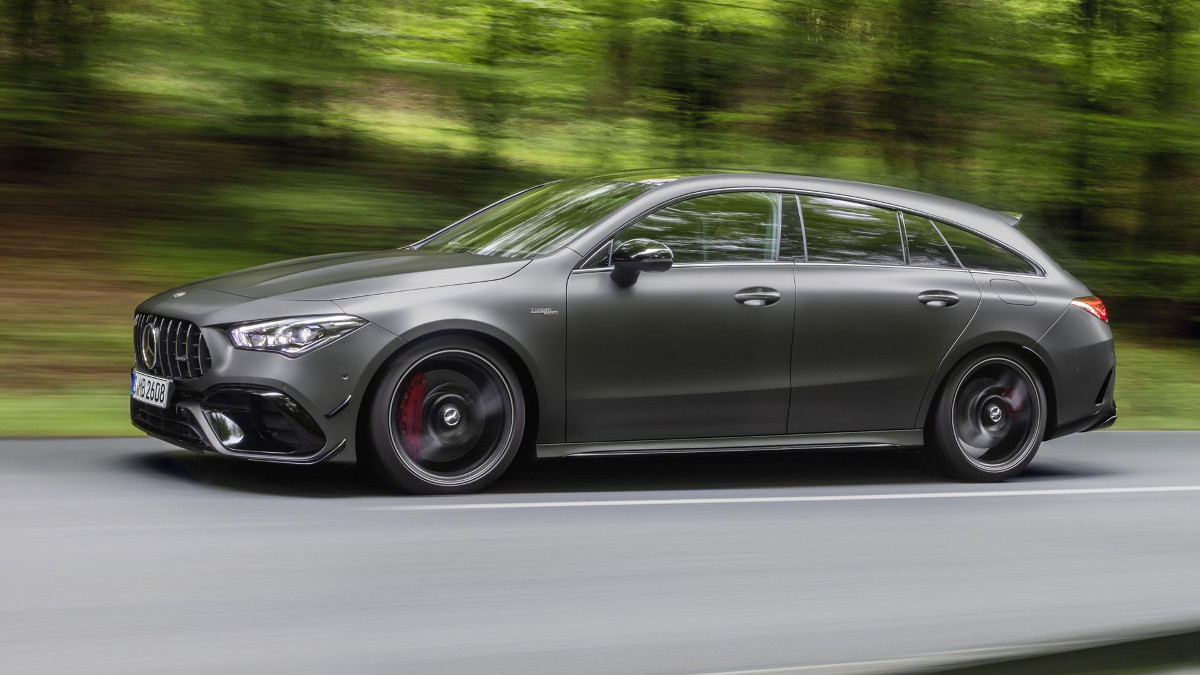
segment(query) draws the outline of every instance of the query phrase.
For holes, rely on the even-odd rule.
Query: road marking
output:
[[[519,509],[704,505],[837,502],[988,498],[1163,493],[1200,491],[1200,485],[1183,486],[1161,486],[1025,490],[1008,490],[918,493],[890,493],[876,494],[697,498],[524,502],[472,502],[407,504],[368,506],[363,510],[402,511],[486,510]]]

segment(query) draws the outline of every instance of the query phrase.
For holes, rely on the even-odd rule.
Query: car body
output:
[[[477,490],[498,475],[522,446],[542,458],[590,454],[822,447],[926,447],[934,463],[960,479],[1000,480],[1024,469],[1042,439],[1108,426],[1115,420],[1113,339],[1102,303],[1015,227],[1017,218],[954,200],[880,185],[784,174],[645,171],[560,181],[516,193],[405,249],[304,257],[214,277],[161,293],[138,306],[134,334],[137,356],[131,414],[136,427],[176,445],[259,461],[310,464],[336,457],[374,462],[402,488],[429,493]],[[455,417],[482,426],[504,456],[462,480],[443,480],[410,462],[426,449],[464,443]],[[1020,447],[997,455],[995,436],[1020,426]],[[430,411],[430,395],[451,396]]]

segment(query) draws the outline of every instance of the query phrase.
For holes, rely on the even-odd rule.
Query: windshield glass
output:
[[[639,195],[653,187],[652,183],[591,179],[569,179],[541,186],[525,192],[483,211],[424,243],[419,248],[423,250],[464,253],[517,258],[528,258],[554,251],[576,235]]]

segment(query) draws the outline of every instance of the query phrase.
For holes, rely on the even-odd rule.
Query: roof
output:
[[[649,183],[657,184],[659,189],[669,184],[676,188],[685,188],[689,191],[729,187],[755,187],[798,190],[857,198],[970,226],[985,228],[990,224],[1015,225],[1019,218],[965,202],[932,194],[871,183],[793,174],[715,169],[640,169],[595,176],[594,179]]]
[[[979,233],[1021,252],[1045,268],[1054,265],[1052,260],[1016,228],[1017,218],[966,202],[923,192],[863,182],[790,174],[732,170],[644,169],[595,176],[590,179],[650,183],[653,187],[612,213],[594,228],[572,240],[568,246],[582,255],[599,245],[618,228],[658,205],[704,191],[731,189],[792,191],[858,200],[956,225]]]

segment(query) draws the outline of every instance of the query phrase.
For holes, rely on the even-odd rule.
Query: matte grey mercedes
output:
[[[953,480],[1000,481],[1022,472],[1044,439],[1110,426],[1115,420],[1113,338],[1103,303],[1022,233],[1016,217],[930,194],[856,182],[766,173],[642,171],[552,182],[511,195],[406,248],[305,257],[218,276],[164,292],[142,303],[135,315],[131,405],[132,423],[147,433],[181,446],[255,461],[312,464],[336,458],[359,461],[399,489],[421,493],[470,492],[490,484],[523,452],[541,458],[585,455],[818,448],[922,448],[929,461]]]

